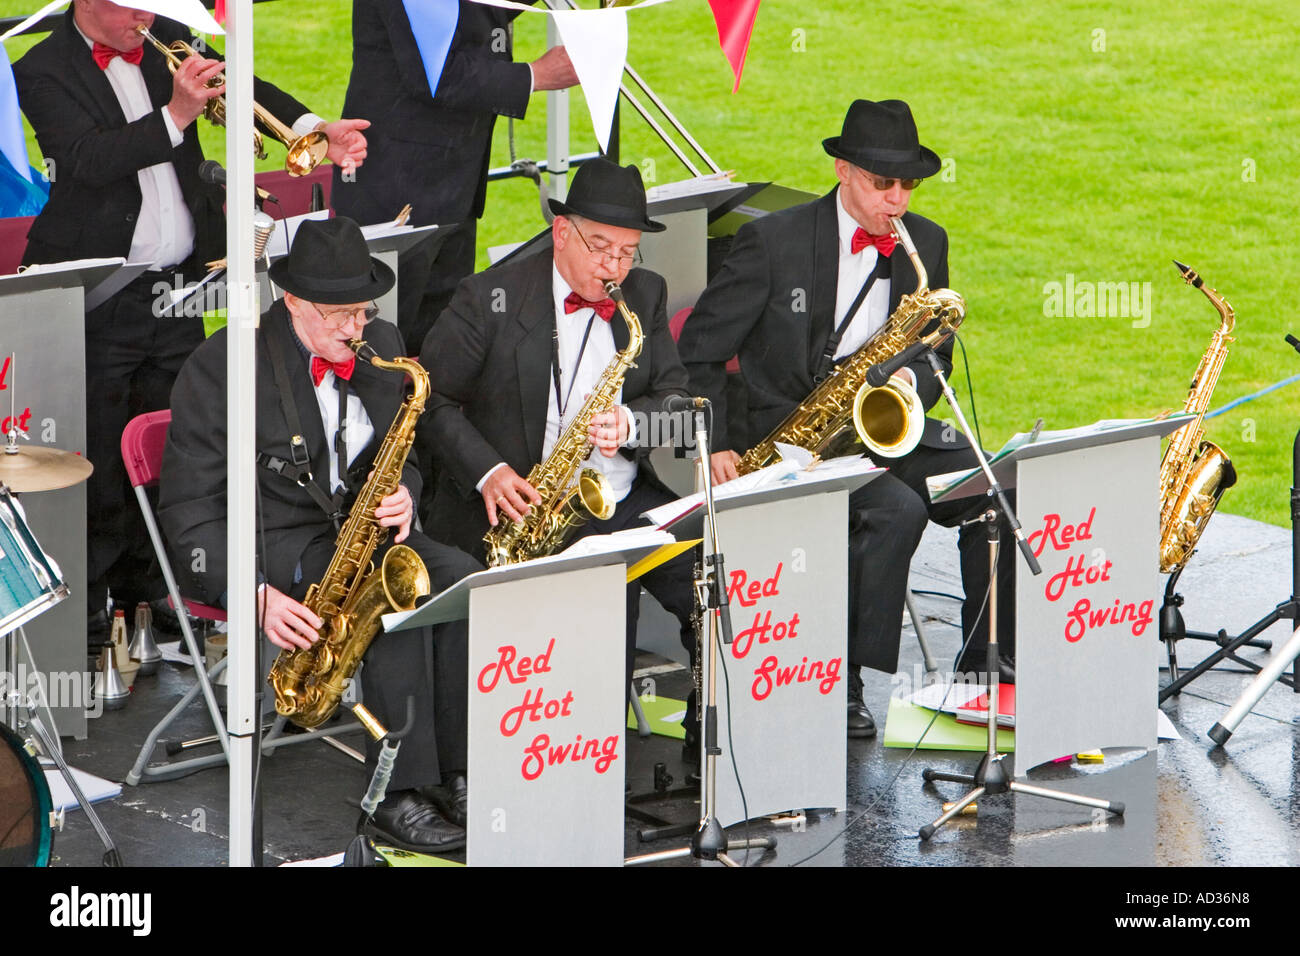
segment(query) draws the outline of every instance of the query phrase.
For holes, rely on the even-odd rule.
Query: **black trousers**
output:
[[[116,604],[129,607],[137,601],[161,597],[165,592],[160,576],[147,576],[154,555],[122,463],[120,439],[127,422],[136,415],[169,407],[171,388],[184,361],[204,337],[201,317],[161,317],[154,314],[160,288],[173,289],[173,272],[151,272],[139,276],[106,302],[87,313],[85,331],[87,457],[95,468],[87,483],[87,600],[90,613],[105,608],[105,589],[112,589]]]
[[[688,551],[626,585],[626,648],[624,689],[631,683],[634,662],[642,585],[678,621],[680,639],[689,652],[693,653],[695,641],[692,614],[694,606],[694,555]],[[638,475],[625,499],[619,502],[613,516],[606,521],[593,520],[584,525],[578,537],[594,534],[607,534],[647,524],[641,513],[672,501],[677,498],[653,480]]]
[[[893,478],[911,489],[926,508],[930,519],[946,527],[958,526],[979,516],[993,504],[985,495],[930,504],[924,481],[928,476],[975,468],[979,465],[972,448],[933,448],[922,445],[890,466]],[[964,596],[962,612],[963,635],[966,651],[957,666],[957,670],[979,670],[983,668],[988,637],[988,617],[987,600],[990,564],[985,524],[970,524],[961,528],[958,541]],[[998,637],[1000,654],[1005,658],[1015,659],[1015,586],[1018,552],[1005,519],[999,518],[1001,540],[998,557]],[[1010,504],[1015,507],[1015,496],[1013,491],[1006,493]]]
[[[389,785],[390,792],[439,783],[443,775],[467,769],[467,702],[468,670],[467,623],[463,620],[433,627],[377,634],[363,658],[361,681],[365,705],[388,730],[400,729],[406,722],[408,696],[415,700],[415,727],[403,738]],[[483,569],[481,565],[457,549],[435,542],[414,529],[405,542],[422,557],[431,579],[431,594],[436,594],[467,575]],[[303,553],[290,596],[301,601],[308,587],[321,579],[335,551],[335,532],[329,527]],[[366,759],[367,774],[374,773],[379,746],[367,736]]]

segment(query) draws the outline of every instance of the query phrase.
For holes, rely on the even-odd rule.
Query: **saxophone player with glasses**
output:
[[[648,462],[652,434],[638,434],[637,419],[657,414],[668,396],[683,395],[687,379],[667,325],[665,281],[655,273],[634,266],[641,234],[665,228],[647,217],[645,192],[638,169],[598,158],[579,167],[565,203],[551,200],[553,252],[507,263],[464,279],[425,339],[420,358],[430,377],[429,426],[441,459],[439,485],[426,526],[475,557],[496,561],[483,540],[490,529],[506,560],[540,556],[518,542],[545,515],[577,464],[603,474],[605,514],[582,523],[576,534],[609,533],[643,523],[641,512],[676,499],[656,477]],[[684,641],[692,644],[693,566],[685,554],[651,571],[627,587],[627,677],[630,682],[641,584],[679,621]],[[620,287],[631,319],[614,303],[606,283]],[[537,486],[525,478],[536,465]]]
[[[259,509],[259,614],[268,640],[288,655],[313,648],[332,632],[310,590],[337,568],[348,534],[372,534],[376,565],[395,544],[412,548],[428,573],[427,592],[435,594],[481,567],[464,553],[435,542],[412,526],[421,477],[414,457],[404,457],[424,390],[411,388],[401,370],[414,363],[365,360],[372,354],[390,359],[403,353],[397,326],[379,318],[374,301],[394,286],[394,271],[369,253],[358,224],[344,217],[301,224],[288,256],[271,266],[271,278],[284,293],[260,319],[255,370]],[[464,846],[467,656],[465,622],[424,629],[377,635],[365,651],[361,682],[365,706],[391,731],[405,725],[407,697],[415,697],[416,726],[403,740],[386,799],[374,814],[370,832],[382,842],[419,852],[436,853]],[[226,334],[223,328],[198,347],[181,370],[171,397],[172,414],[160,484],[159,518],[179,571],[187,571],[192,592],[209,603],[226,603]],[[368,739],[367,768],[373,770],[378,747]],[[376,473],[392,484],[371,482]],[[374,353],[359,346],[364,338]]]
[[[823,140],[823,148],[833,158],[837,185],[822,198],[756,219],[739,229],[727,258],[698,301],[679,338],[679,351],[690,374],[692,393],[710,398],[715,407],[714,481],[735,479],[745,450],[781,425],[845,359],[872,340],[920,285],[943,291],[948,282],[947,233],[935,223],[907,210],[914,189],[941,168],[939,156],[921,144],[909,105],[899,100],[854,101],[847,112],[840,135]],[[974,454],[956,429],[926,418],[917,445],[900,457],[872,457],[889,471],[853,494],[849,501],[848,737],[872,737],[877,729],[863,699],[860,667],[895,672],[910,562],[928,519],[951,527],[984,511],[983,499],[931,505],[925,486],[927,476],[976,467]],[[957,670],[983,671],[987,619],[979,613],[988,584],[987,547],[982,527],[962,529],[959,540],[964,590],[963,633],[968,649]],[[898,371],[893,378],[914,391],[923,410],[932,409],[942,392],[923,356]],[[737,355],[748,404],[747,413],[727,416],[725,365]],[[1000,609],[1014,608],[1013,547],[1006,546],[999,557]],[[1000,646],[1013,655],[1014,614],[999,614]],[[952,370],[951,337],[934,349],[946,374]],[[899,232],[909,233],[925,276],[919,275]]]

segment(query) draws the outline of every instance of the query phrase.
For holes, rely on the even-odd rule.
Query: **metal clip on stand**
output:
[[[689,846],[631,857],[624,861],[629,864],[651,863],[690,856],[700,860],[719,861],[730,868],[741,865],[728,855],[728,851],[775,848],[775,840],[770,837],[730,840],[716,818],[716,767],[721,751],[718,745],[717,720],[716,669],[719,664],[719,630],[724,643],[730,645],[733,637],[726,593],[724,558],[718,542],[708,439],[704,411],[705,400],[698,400],[694,409],[696,442],[699,455],[697,467],[706,506],[704,545],[704,580],[700,589],[704,596],[704,614],[708,619],[708,641],[705,659],[706,703],[702,721],[704,764],[701,779],[701,820]]]
[[[941,780],[968,784],[973,787],[937,819],[919,829],[920,840],[928,841],[939,828],[985,794],[993,795],[1012,791],[1105,810],[1118,815],[1123,815],[1124,805],[1118,802],[1101,800],[1016,782],[1003,763],[1005,756],[997,751],[997,716],[999,707],[998,607],[997,568],[1000,530],[998,522],[1000,509],[1013,533],[1021,552],[1033,574],[1041,574],[1041,568],[1026,540],[1020,525],[971,430],[932,350],[927,350],[925,355],[961,428],[975,453],[989,485],[988,495],[992,505],[976,520],[985,522],[989,549],[988,646],[987,667],[988,727],[987,750],[972,774],[959,774],[925,768],[922,778],[927,782]]]

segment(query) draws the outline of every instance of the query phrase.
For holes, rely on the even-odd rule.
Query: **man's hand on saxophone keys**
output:
[[[530,511],[530,504],[541,504],[541,497],[531,484],[521,477],[508,465],[503,463],[490,473],[480,488],[489,523],[493,528],[499,524],[498,515],[518,523]]]
[[[740,455],[734,451],[727,450],[713,453],[710,458],[711,462],[712,479],[714,483],[719,485],[738,477],[737,464],[740,460]]]
[[[258,619],[262,622],[265,634],[274,645],[284,650],[291,651],[309,648],[318,638],[318,632],[324,622],[307,607],[267,583],[259,588],[258,603]]]
[[[380,525],[384,527],[396,527],[398,531],[394,539],[394,543],[402,543],[408,536],[414,512],[412,499],[409,490],[400,483],[395,491],[381,500],[374,513]]]
[[[589,424],[588,436],[592,444],[606,457],[613,457],[628,440],[629,434],[629,415],[625,406],[617,406],[593,416]]]

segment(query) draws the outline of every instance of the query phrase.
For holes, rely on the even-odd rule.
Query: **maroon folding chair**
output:
[[[171,419],[170,410],[164,410],[139,415],[130,421],[123,432],[121,443],[123,460],[167,587],[169,604],[176,610],[185,646],[195,664],[197,682],[150,733],[126,779],[128,785],[138,785],[143,778],[172,779],[209,764],[210,758],[147,766],[159,737],[189,704],[202,692],[224,754],[228,757],[228,737],[211,682],[227,666],[224,658],[209,671],[205,671],[190,622],[190,617],[207,622],[225,622],[225,610],[182,597],[146,491],[158,483],[167,429]]]
[[[227,621],[225,610],[182,597],[145,490],[158,482],[167,430],[171,419],[171,411],[163,410],[137,416],[128,423],[121,440],[123,459],[167,586],[169,602],[173,608],[184,608],[188,613],[177,611],[184,641],[195,664],[198,681],[150,732],[124,782],[134,786],[144,780],[163,781],[228,762],[228,736],[211,683],[226,667],[227,659],[223,658],[209,671],[204,670],[188,616],[207,622]],[[169,756],[189,747],[220,742],[223,753],[152,765],[147,764],[162,734],[201,692],[217,734],[180,744],[167,744]],[[286,719],[278,715],[261,743],[262,753],[271,755],[278,747],[320,739],[362,763],[365,758],[354,749],[329,738],[362,729],[357,721],[338,721],[329,726],[290,736],[282,736]]]

